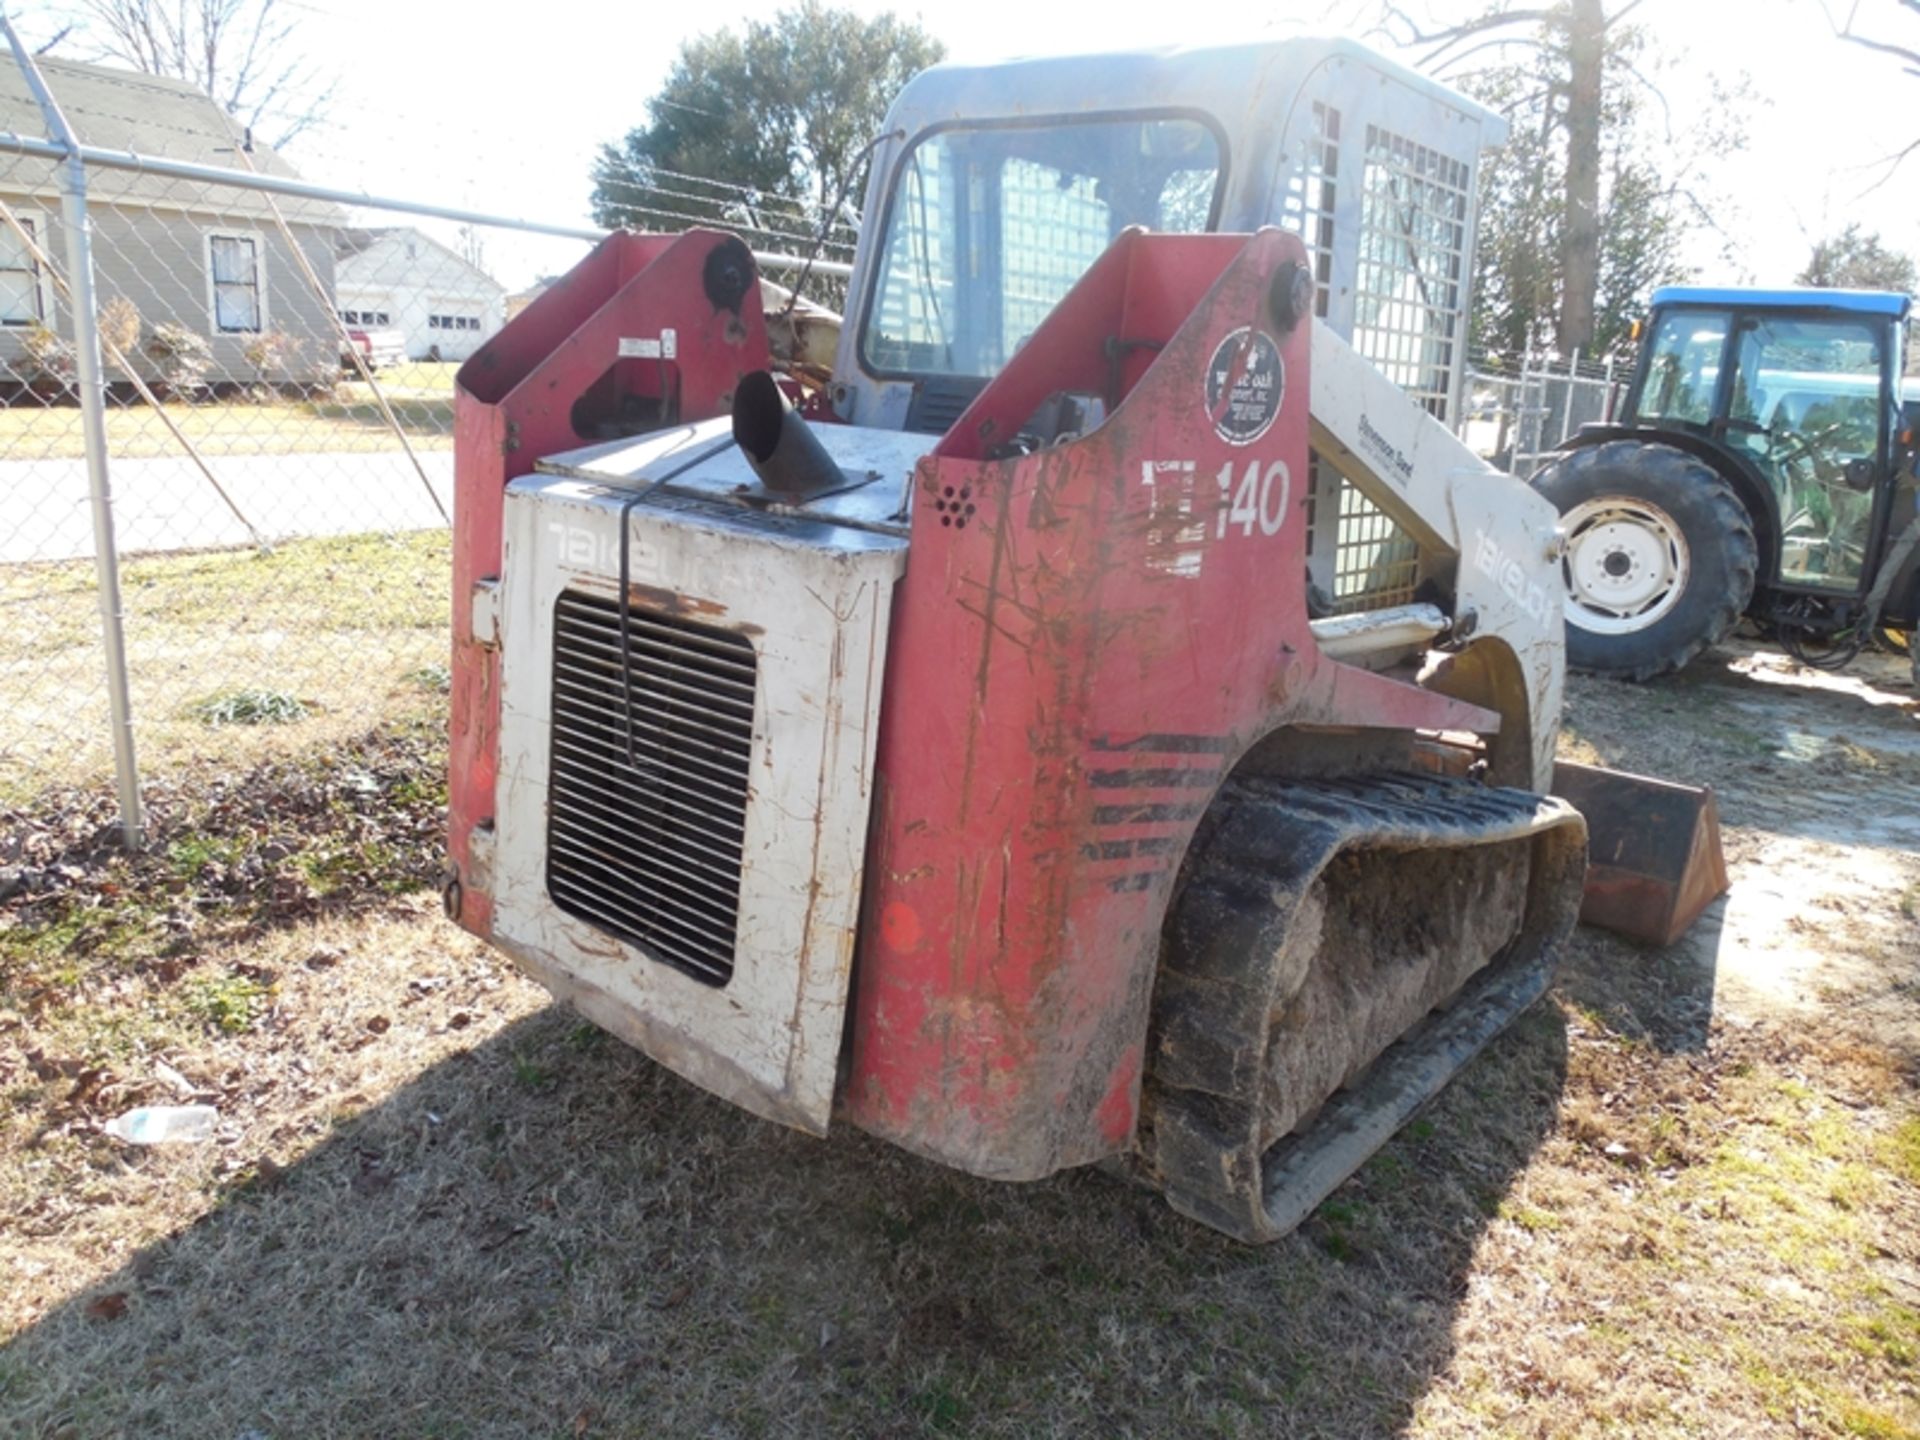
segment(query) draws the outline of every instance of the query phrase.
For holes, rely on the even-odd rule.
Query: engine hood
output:
[[[537,463],[537,471],[626,490],[656,485],[665,493],[894,535],[908,534],[907,491],[915,465],[927,452],[934,436],[838,424],[815,425],[813,432],[847,477],[847,486],[800,502],[766,491],[732,436],[731,422],[724,417],[553,455]]]

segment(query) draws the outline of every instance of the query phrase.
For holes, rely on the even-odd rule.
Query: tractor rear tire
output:
[[[1578,669],[1639,682],[1679,669],[1730,632],[1751,601],[1759,560],[1752,518],[1727,481],[1702,459],[1667,444],[1622,439],[1564,453],[1533,476],[1532,485],[1559,509],[1569,533],[1562,565],[1565,584],[1568,663]]]

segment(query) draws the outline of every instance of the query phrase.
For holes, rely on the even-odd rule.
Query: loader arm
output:
[[[1504,726],[1492,743],[1493,779],[1544,793],[1550,789],[1564,690],[1558,518],[1553,505],[1494,470],[1324,323],[1314,323],[1311,338],[1309,433],[1314,453],[1408,532],[1421,551],[1421,573],[1439,580],[1454,598],[1441,656],[1422,678],[1429,687],[1500,712]],[[1319,621],[1315,634],[1333,634],[1341,622]]]

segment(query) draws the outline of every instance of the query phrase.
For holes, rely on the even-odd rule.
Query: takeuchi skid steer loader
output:
[[[818,1134],[836,1117],[937,1161],[1008,1181],[1117,1161],[1189,1214],[1249,1240],[1285,1234],[1542,989],[1580,903],[1586,829],[1549,790],[1564,668],[1555,512],[1548,502],[1473,458],[1435,417],[1456,395],[1474,162],[1496,120],[1343,41],[931,70],[897,101],[875,158],[847,313],[825,386],[773,352],[755,259],[717,231],[612,236],[461,368],[459,381],[450,912],[585,1014],[691,1080],[761,1115]]]

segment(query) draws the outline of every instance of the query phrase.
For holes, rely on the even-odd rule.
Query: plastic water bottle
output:
[[[104,1128],[108,1134],[127,1143],[145,1145],[174,1142],[195,1143],[211,1139],[218,1119],[218,1110],[210,1105],[138,1107],[109,1121]]]

